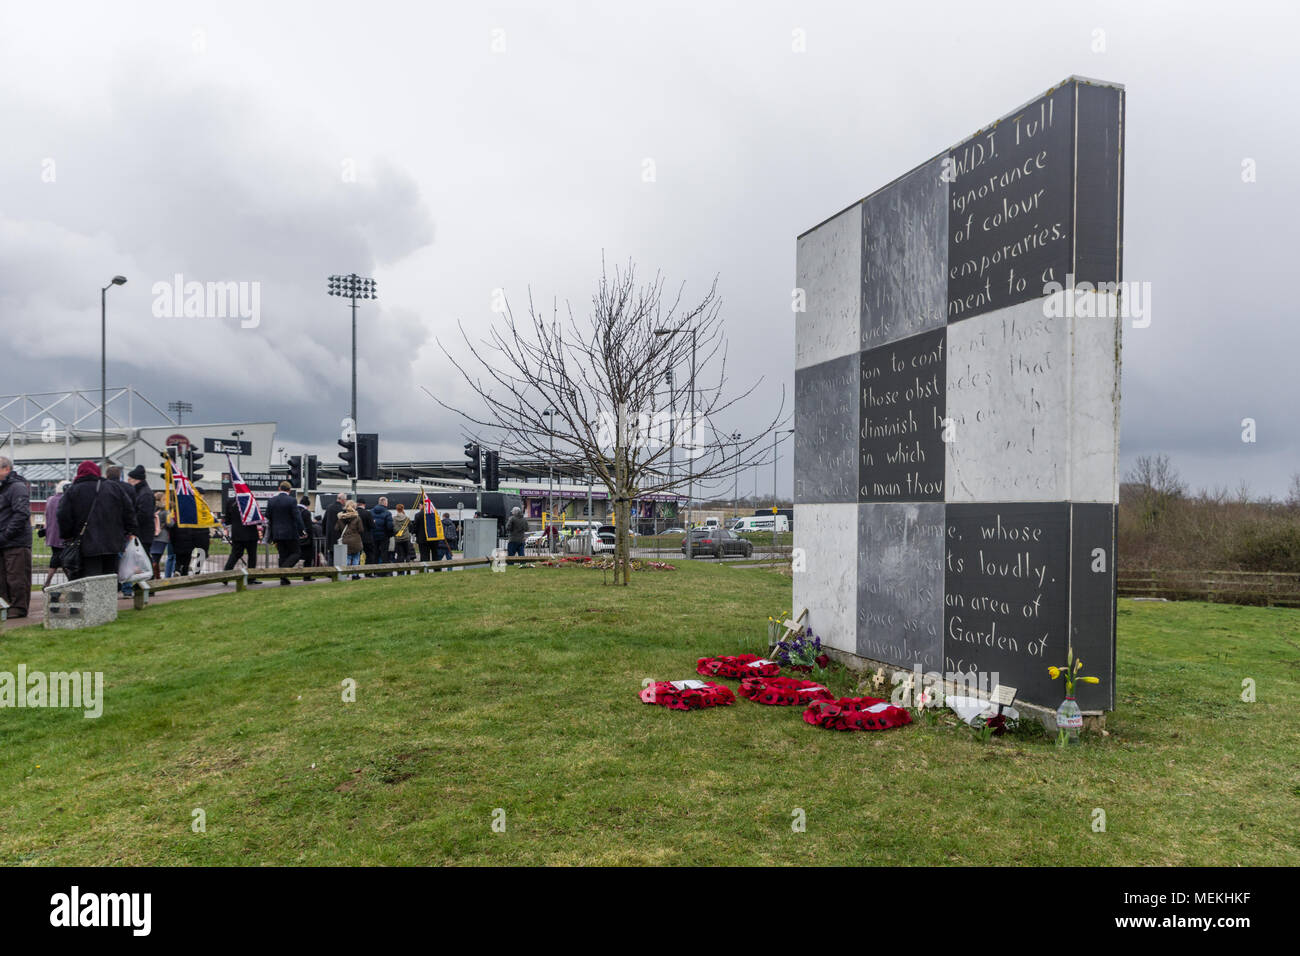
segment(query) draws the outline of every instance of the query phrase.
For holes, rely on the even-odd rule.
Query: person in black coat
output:
[[[243,557],[249,570],[255,569],[257,564],[257,551],[261,528],[255,524],[247,525],[243,523],[242,514],[236,498],[232,495],[225,512],[225,519],[228,526],[231,544],[231,551],[224,567],[225,571],[233,570],[238,560]]]
[[[143,465],[136,465],[128,475],[129,494],[134,498],[136,529],[136,536],[146,552],[150,551],[155,535],[156,504],[153,490],[148,486],[146,470]]]
[[[299,538],[300,555],[303,561],[304,567],[313,567],[317,564],[316,559],[317,550],[314,539],[313,524],[313,514],[310,508],[308,495],[302,495],[299,501],[299,507],[304,527],[304,534]],[[305,577],[304,581],[311,581],[312,577]]]
[[[291,494],[292,486],[288,481],[282,481],[279,486],[280,492],[268,503],[266,511],[269,537],[275,543],[279,556],[279,565],[281,569],[293,567],[299,559],[301,546],[300,539],[304,531],[302,511]],[[282,577],[280,582],[283,587],[290,584],[288,577]]]
[[[357,505],[357,512],[362,524],[363,553],[366,565],[374,565],[376,561],[375,532],[376,524],[374,516],[367,506],[366,498],[358,498]]]
[[[32,569],[32,527],[30,521],[30,484],[13,469],[12,459],[0,455],[0,597],[9,605],[9,617],[26,618],[29,609]]]
[[[339,492],[335,501],[326,508],[324,513],[323,522],[326,538],[327,557],[331,560],[330,554],[334,546],[339,541],[340,531],[337,525],[338,514],[343,510],[346,499],[345,494]]]
[[[376,506],[371,512],[373,518],[374,528],[372,537],[376,563],[383,563],[391,560],[388,543],[394,531],[392,513],[387,507],[388,499],[384,497],[380,497]]]
[[[70,579],[116,573],[120,554],[136,531],[135,503],[122,483],[103,479],[97,464],[92,461],[83,461],[78,468],[76,478],[60,501],[57,516],[60,534],[69,545],[80,536],[81,552],[81,567]]]
[[[437,554],[436,523],[431,517],[425,514],[418,500],[414,507],[414,513],[411,523],[411,532],[418,548],[421,561],[437,560]]]

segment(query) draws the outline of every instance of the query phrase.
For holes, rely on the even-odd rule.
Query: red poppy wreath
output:
[[[726,678],[739,679],[757,676],[766,677],[776,677],[780,672],[780,664],[750,653],[741,655],[706,657],[697,660],[697,673],[703,676],[718,676]]]
[[[850,731],[884,730],[902,726],[911,722],[911,715],[907,710],[876,698],[863,697],[820,700],[815,701],[804,711],[803,718],[807,723],[827,729]]]
[[[833,694],[823,686],[813,681],[776,676],[744,678],[739,689],[740,694],[756,703],[779,706],[807,705],[810,701],[823,700],[834,700]]]
[[[640,693],[641,700],[648,704],[654,704],[677,710],[692,710],[734,704],[734,695],[728,687],[710,682],[693,680],[682,681],[658,681],[646,686]]]

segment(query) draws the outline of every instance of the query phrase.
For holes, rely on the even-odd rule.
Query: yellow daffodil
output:
[[[1099,684],[1099,678],[1094,676],[1087,676],[1079,678],[1081,682],[1093,684]]]
[[[1049,666],[1048,670],[1050,675],[1052,679],[1056,679],[1061,675],[1061,670],[1054,666]]]

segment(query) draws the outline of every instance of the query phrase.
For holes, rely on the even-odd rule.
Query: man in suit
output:
[[[229,531],[231,550],[224,567],[226,571],[234,569],[239,559],[243,557],[249,570],[256,569],[257,553],[261,530],[258,525],[245,525],[236,498],[232,495],[225,511],[225,518]],[[248,583],[260,583],[253,580]]]
[[[317,563],[316,557],[317,549],[313,534],[313,516],[307,495],[302,495],[299,501],[299,505],[304,525],[304,535],[300,540],[300,551],[305,567],[314,567]],[[304,578],[304,582],[312,580],[310,576]]]
[[[304,529],[301,509],[291,494],[292,486],[288,481],[280,481],[279,492],[267,505],[267,518],[270,539],[275,543],[279,557],[278,566],[282,569],[293,567],[300,558],[300,539]],[[289,586],[290,580],[283,576],[280,580],[281,586]]]

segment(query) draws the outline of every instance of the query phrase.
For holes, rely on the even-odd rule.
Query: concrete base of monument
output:
[[[899,673],[912,677],[913,671],[904,667],[875,660],[830,647],[823,647],[827,654],[850,670],[869,675],[883,670],[885,683],[882,689],[874,691],[869,695],[889,698],[894,686],[893,675]],[[1051,735],[1057,732],[1055,709],[1018,700],[1014,704],[1022,718],[1038,720]],[[1100,733],[1105,729],[1106,713],[1099,711],[1084,711],[1084,732]],[[933,685],[944,695],[972,695],[972,690],[969,685],[943,680]],[[976,691],[973,695],[982,697],[987,696]],[[865,687],[864,694],[869,693]]]

